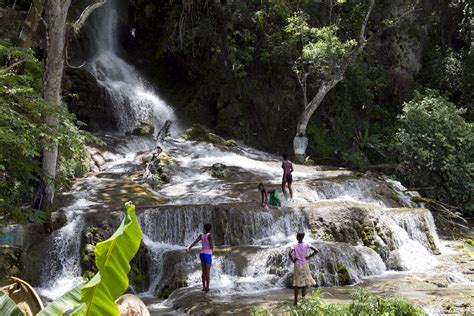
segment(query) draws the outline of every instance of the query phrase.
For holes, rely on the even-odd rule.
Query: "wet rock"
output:
[[[165,299],[166,299],[170,296],[173,291],[170,287],[169,285],[165,285],[157,294],[158,298]]]
[[[346,267],[342,264],[338,264],[337,266],[337,270],[338,278],[339,285],[345,285],[350,284],[350,279],[349,274]]]
[[[118,298],[115,302],[118,306],[120,316],[149,316],[150,314],[143,301],[138,297],[134,295],[130,294],[124,294]]]
[[[215,134],[208,128],[202,125],[198,124],[194,124],[191,128],[187,130],[181,135],[183,139],[194,141],[201,141],[208,142],[213,144],[231,147],[238,146],[234,140],[227,140]]]
[[[95,152],[91,157],[91,158],[96,166],[100,169],[106,162],[106,161],[100,152]]]
[[[153,135],[154,131],[154,126],[150,124],[144,122],[140,122],[139,126],[138,126],[132,130],[130,134],[140,136],[149,136]]]
[[[85,123],[88,130],[93,132],[107,130],[113,130],[118,126],[115,118],[111,113],[111,109],[107,103],[107,99],[105,89],[100,86],[95,78],[86,70],[67,67],[64,78],[64,89],[69,91],[65,98],[69,111],[75,114],[78,120]],[[75,50],[69,49],[72,53]],[[86,59],[82,58],[80,62]]]
[[[17,247],[8,246],[4,245],[0,247],[0,280],[6,277],[11,276],[17,277],[21,275],[20,274],[22,269],[21,260],[22,250]]]
[[[130,287],[132,288],[135,293],[139,293],[147,291],[150,285],[149,272],[151,268],[151,260],[149,254],[148,248],[142,242],[137,253],[134,257],[130,263],[131,269],[128,275]]]
[[[439,288],[447,288],[450,282],[444,277],[443,276],[439,276],[437,277],[433,277],[429,280],[426,280],[426,282],[434,285],[438,287]]]
[[[224,178],[227,176],[228,172],[227,168],[224,164],[218,163],[211,165],[210,171],[211,175],[216,178]]]

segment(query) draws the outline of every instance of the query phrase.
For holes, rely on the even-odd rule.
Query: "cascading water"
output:
[[[97,81],[105,90],[108,98],[107,103],[113,108],[112,112],[114,116],[120,131],[124,132],[132,130],[142,123],[152,124],[156,131],[161,127],[166,120],[172,120],[176,126],[176,119],[172,108],[167,105],[139,75],[133,66],[129,64],[118,55],[119,45],[117,39],[117,31],[119,20],[117,1],[108,1],[104,7],[99,9],[100,19],[95,19],[95,32],[94,40],[97,50],[96,54],[86,65],[87,70],[95,77]]]
[[[379,275],[390,269],[411,270],[427,269],[438,262],[432,254],[440,245],[431,215],[428,211],[408,208],[417,206],[399,183],[388,179],[362,178],[342,169],[323,170],[317,167],[295,166],[293,187],[295,192],[294,202],[283,202],[282,209],[264,209],[260,207],[260,196],[256,189],[258,183],[262,182],[277,187],[281,179],[281,164],[276,157],[242,146],[231,149],[223,149],[210,144],[198,143],[171,138],[160,145],[172,156],[171,172],[173,178],[157,192],[162,204],[147,207],[139,213],[139,219],[144,235],[143,240],[151,260],[149,272],[150,282],[146,295],[155,295],[166,286],[173,289],[184,287],[192,288],[200,283],[200,266],[196,251],[186,253],[185,249],[198,235],[205,221],[213,224],[213,239],[217,245],[211,279],[212,293],[222,296],[263,291],[285,287],[292,269],[287,254],[296,231],[306,231],[306,240],[312,242],[321,252],[311,262],[315,278],[319,285],[340,285],[339,269],[342,265],[347,272],[348,282],[359,282],[368,276]],[[116,194],[129,194],[121,184],[140,185],[139,190],[147,189],[132,179],[143,166],[143,157],[138,154],[154,147],[154,140],[147,138],[128,138],[124,144],[112,146],[114,153],[95,176],[79,181],[71,194],[74,201],[65,211],[68,223],[51,237],[51,266],[44,268],[41,294],[54,299],[80,280],[80,236],[86,226],[83,214],[102,211],[101,207],[117,199]],[[173,110],[160,99],[140,77],[135,69],[118,56],[117,30],[119,17],[116,1],[108,1],[107,5],[98,10],[101,19],[95,19],[95,38],[97,52],[87,65],[88,70],[105,90],[120,131],[125,132],[132,130],[142,122],[151,123],[158,129],[165,120],[176,121]],[[216,179],[208,170],[216,163],[225,164],[229,169],[229,175],[224,179]],[[186,295],[186,291],[176,291],[177,295]]]

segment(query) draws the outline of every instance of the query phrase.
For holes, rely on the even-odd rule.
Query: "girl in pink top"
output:
[[[200,252],[200,256],[202,271],[202,275],[203,291],[208,292],[209,290],[210,270],[212,263],[212,257],[213,245],[211,235],[210,233],[212,226],[208,223],[204,225],[204,233],[200,234],[193,243],[189,246],[188,251],[201,240],[202,248]]]
[[[306,287],[310,286],[314,286],[316,283],[312,277],[311,272],[309,268],[309,258],[317,254],[318,251],[315,248],[308,244],[303,242],[305,234],[301,232],[296,234],[296,238],[298,242],[292,245],[289,256],[294,265],[293,283],[294,289],[294,304],[297,305],[298,289],[301,288],[303,298],[306,294]]]

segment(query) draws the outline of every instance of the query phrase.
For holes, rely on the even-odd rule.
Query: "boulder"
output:
[[[144,122],[140,122],[139,126],[135,127],[132,131],[131,133],[132,135],[143,136],[149,136],[153,135],[154,131],[154,126],[150,124]]]
[[[214,163],[210,169],[210,171],[211,175],[216,178],[224,178],[227,176],[228,172],[227,166],[224,166],[226,165],[220,163],[216,163],[215,165]]]
[[[134,295],[130,294],[124,294],[118,298],[115,302],[118,306],[119,311],[121,316],[149,316],[150,314],[143,301],[138,297]]]

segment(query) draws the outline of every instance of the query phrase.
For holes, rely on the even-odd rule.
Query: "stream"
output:
[[[144,234],[143,242],[150,264],[147,273],[149,281],[145,289],[131,289],[143,298],[153,314],[176,312],[211,313],[248,313],[257,305],[274,307],[291,301],[292,290],[287,288],[291,275],[292,265],[287,256],[289,245],[294,242],[296,231],[306,231],[306,239],[320,251],[311,262],[312,273],[324,296],[335,302],[347,301],[354,286],[360,286],[383,295],[401,295],[419,305],[430,315],[437,315],[445,311],[447,302],[455,308],[469,299],[474,287],[472,273],[474,266],[458,243],[439,240],[431,212],[410,200],[417,192],[409,192],[398,182],[381,176],[360,174],[341,168],[295,165],[293,201],[283,201],[282,207],[267,209],[261,207],[257,185],[261,182],[278,188],[282,172],[280,158],[240,144],[235,147],[217,146],[209,143],[186,141],[179,136],[183,129],[173,110],[139,74],[135,68],[120,57],[116,33],[118,10],[115,0],[98,10],[99,17],[94,19],[97,53],[87,63],[87,69],[107,93],[112,115],[117,118],[119,131],[99,133],[108,146],[94,151],[103,161],[99,170],[76,182],[72,190],[61,195],[65,225],[52,233],[44,242],[47,255],[40,269],[39,294],[48,299],[57,298],[81,280],[81,237],[88,227],[105,224],[116,228],[122,217],[123,204],[130,200],[136,204],[139,221]],[[125,135],[142,122],[153,125],[156,132],[166,120],[173,120],[172,134],[159,144],[171,158],[170,170],[171,180],[157,191],[141,181],[141,175],[156,143],[153,137]],[[198,251],[186,252],[186,247],[197,237],[206,221],[213,225],[212,233],[216,248],[211,274],[210,293],[204,294],[200,289],[201,281]],[[225,165],[229,173],[220,179],[211,176],[210,169],[216,163]],[[166,300],[155,298],[168,288],[172,294]]]

